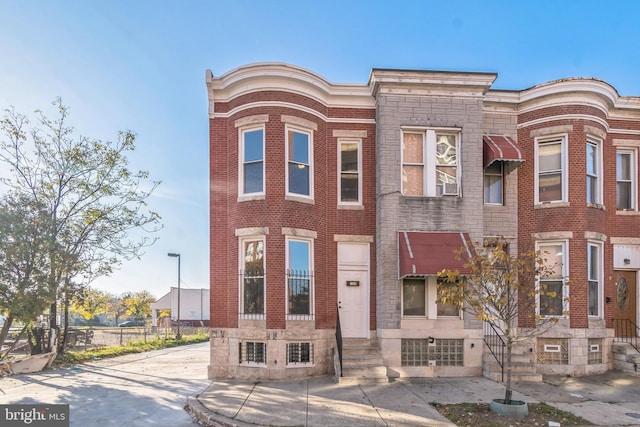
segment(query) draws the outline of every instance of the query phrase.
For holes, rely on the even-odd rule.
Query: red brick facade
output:
[[[257,64],[240,68],[220,77],[208,76],[210,141],[210,254],[212,353],[210,377],[228,376],[277,378],[330,373],[340,281],[339,242],[355,242],[368,244],[368,337],[388,340],[380,345],[389,370],[400,368],[400,343],[406,336],[415,339],[434,335],[419,325],[439,325],[437,318],[405,321],[400,310],[402,282],[389,259],[381,256],[380,246],[389,253],[397,234],[380,227],[380,212],[393,212],[393,206],[378,201],[401,192],[385,190],[399,187],[399,164],[391,160],[403,149],[393,141],[401,135],[401,125],[427,129],[440,122],[460,129],[463,182],[468,186],[483,182],[482,134],[503,134],[515,140],[526,160],[504,177],[505,201],[488,207],[478,191],[450,198],[399,199],[425,205],[405,230],[433,231],[437,216],[439,231],[473,231],[476,237],[487,239],[506,234],[520,253],[531,250],[541,243],[563,242],[570,295],[569,315],[561,326],[545,336],[573,340],[586,349],[590,339],[597,339],[610,355],[615,315],[616,271],[640,272],[640,227],[639,200],[640,102],[618,96],[610,85],[593,79],[572,79],[549,83],[519,92],[486,92],[480,83],[494,75],[467,75],[427,72],[422,80],[393,80],[378,69],[380,79],[365,85],[334,85],[305,70],[282,64]],[[287,238],[300,232],[313,241],[313,311],[306,323],[295,323],[287,316]],[[263,315],[256,321],[247,321],[241,315],[240,243],[243,233],[258,233],[264,237],[266,290]],[[309,130],[312,141],[312,197],[303,198],[287,196],[287,126],[292,124]],[[258,123],[264,133],[264,192],[248,197],[239,194],[242,128]],[[537,146],[550,138],[562,138],[563,199],[537,202],[539,155]],[[359,140],[361,154],[361,203],[348,206],[339,204],[339,141],[344,138]],[[437,339],[466,339],[465,369],[450,368],[446,374],[461,375],[479,372],[481,329],[462,315],[454,331],[438,331]],[[616,209],[617,151],[624,148],[633,155],[633,208],[623,211]],[[284,345],[299,339],[317,343],[315,368],[298,373],[283,368]],[[589,313],[588,245],[600,247],[598,313]],[[242,343],[246,341],[268,343],[269,360],[260,365],[261,372],[243,370]],[[598,201],[587,204],[587,139],[598,142]],[[587,366],[586,350],[575,350],[568,364],[580,367],[567,373],[582,374],[612,367],[611,357],[606,355],[597,367]],[[536,302],[522,294],[519,302],[530,309],[519,320],[522,327],[535,327]],[[469,79],[467,88],[455,86],[458,94],[441,89],[448,79]],[[438,371],[415,369],[410,372],[428,376]],[[406,99],[398,95],[401,86],[406,92]],[[455,217],[460,224],[446,228]],[[461,216],[463,202],[468,212]]]

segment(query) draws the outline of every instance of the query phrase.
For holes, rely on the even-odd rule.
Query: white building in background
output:
[[[210,314],[210,290],[205,288],[197,289],[180,288],[180,324],[187,326],[209,326]],[[171,287],[170,292],[165,295],[150,305],[152,312],[152,326],[158,326],[159,310],[171,310],[171,321],[175,323],[178,319],[178,287]]]

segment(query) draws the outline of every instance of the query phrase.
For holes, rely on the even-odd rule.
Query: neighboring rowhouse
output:
[[[640,214],[638,210],[638,151],[640,147],[640,98],[620,97],[612,86],[596,79],[567,79],[519,91],[492,90],[495,73],[373,69],[368,84],[333,84],[308,71],[291,65],[270,63],[244,66],[216,78],[208,71],[211,177],[211,377],[282,378],[324,374],[337,369],[336,331],[349,352],[342,364],[359,359],[364,367],[354,376],[375,376],[366,361],[376,360],[388,377],[414,377],[479,375],[490,362],[485,352],[483,324],[457,307],[437,302],[437,273],[445,268],[463,268],[453,252],[505,238],[512,253],[536,248],[558,267],[554,276],[542,278],[558,295],[542,304],[521,294],[521,303],[531,306],[531,316],[519,319],[521,326],[533,326],[534,315],[562,306],[562,297],[570,296],[569,315],[522,351],[540,373],[554,372],[581,375],[613,368],[613,335],[636,335],[640,257]]]

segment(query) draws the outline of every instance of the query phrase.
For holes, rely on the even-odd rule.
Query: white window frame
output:
[[[586,167],[587,173],[586,177],[587,181],[592,177],[595,182],[595,200],[588,201],[589,194],[588,190],[586,195],[587,199],[587,203],[594,205],[603,205],[603,176],[602,161],[603,157],[602,150],[602,140],[598,138],[588,135],[587,138],[587,146],[595,146],[595,152],[596,156],[595,161],[595,174],[588,174],[588,155],[587,158],[587,162]]]
[[[401,289],[401,317],[405,320],[416,320],[427,319],[431,320],[442,319],[462,319],[463,307],[459,307],[458,315],[452,316],[438,316],[438,285],[436,276],[409,277],[402,278]],[[414,279],[423,280],[425,285],[425,315],[404,315],[404,279]]]
[[[400,177],[404,176],[403,170],[405,165],[423,165],[423,195],[409,195],[405,194],[404,179],[401,177],[401,193],[406,197],[425,197],[462,196],[462,166],[461,143],[461,129],[457,128],[428,128],[402,127],[400,137],[401,141],[400,148]],[[456,153],[456,178],[457,190],[455,194],[439,194],[437,180],[437,160],[436,156],[437,150],[437,135],[450,135],[455,137]],[[403,157],[404,137],[405,133],[423,134],[423,158],[421,163],[405,163]]]
[[[239,133],[238,137],[239,139],[238,162],[238,193],[240,197],[251,196],[265,196],[265,183],[266,179],[265,170],[265,125],[260,125],[258,126],[248,126],[237,129]],[[262,131],[262,190],[255,192],[244,192],[245,182],[245,160],[244,162],[245,154],[245,134],[249,132],[259,131],[258,130]]]
[[[604,278],[603,275],[604,268],[603,255],[603,246],[602,242],[589,240],[587,243],[587,281],[588,299],[587,308],[590,312],[590,282],[597,282],[598,297],[597,306],[597,314],[588,313],[589,317],[598,318],[602,317],[603,311]],[[590,256],[592,248],[597,249],[597,264],[595,277],[592,277],[591,260]]]
[[[547,136],[535,139],[535,189],[535,204],[562,203],[566,203],[568,200],[568,158],[567,154],[568,134],[558,134],[560,135]],[[539,184],[540,169],[539,152],[539,145],[558,143],[561,145],[561,188],[562,196],[560,200],[545,201],[541,202],[539,196],[540,191]]]
[[[428,317],[429,309],[429,285],[427,277],[406,277],[402,279],[401,290],[401,313],[403,318],[408,319],[423,319]],[[419,280],[423,282],[424,288],[425,301],[424,302],[424,314],[407,315],[405,312],[404,301],[405,303],[404,294],[404,280]]]
[[[637,177],[638,165],[637,159],[638,159],[637,149],[619,147],[616,151],[616,210],[628,210],[633,211],[638,210],[638,201],[637,196],[638,190],[638,181]],[[618,209],[617,204],[618,195],[617,192],[617,183],[622,181],[618,179],[617,160],[619,154],[629,155],[630,159],[630,165],[631,199],[630,208]],[[626,179],[624,182],[628,182]]]
[[[338,204],[340,205],[357,206],[362,205],[362,187],[363,183],[362,162],[362,139],[347,139],[340,138],[338,141],[338,151],[337,155],[338,159],[337,176],[337,181],[338,187],[337,191],[338,195]],[[357,148],[357,169],[356,173],[358,178],[358,196],[357,201],[342,201],[342,148],[343,144],[356,144]]]
[[[287,196],[306,199],[313,200],[314,196],[314,160],[313,148],[314,144],[313,139],[314,134],[312,130],[297,126],[287,124],[285,127],[285,192]],[[309,195],[291,192],[290,193],[289,186],[290,179],[289,172],[289,133],[291,132],[306,134],[308,137],[308,157],[309,179]]]
[[[245,277],[243,273],[239,275],[239,284],[238,288],[239,292],[239,304],[238,308],[241,319],[256,320],[264,320],[266,315],[266,284],[267,280],[266,269],[266,236],[262,235],[255,235],[251,236],[244,236],[238,240],[239,242],[239,271],[244,272],[245,266],[245,243],[251,241],[262,241],[263,245],[263,313],[250,314],[244,313],[244,302],[245,286],[244,281]]]
[[[291,368],[311,366],[315,365],[314,343],[310,341],[291,341],[286,343],[286,367]],[[309,361],[291,360],[290,358],[292,354],[291,346],[298,346],[298,359],[302,353],[302,346],[308,346],[309,352]]]
[[[561,245],[563,253],[562,260],[562,268],[561,272],[562,278],[562,303],[563,311],[567,311],[569,308],[569,303],[567,299],[569,296],[569,288],[567,285],[567,275],[569,259],[569,240],[545,240],[543,241],[536,241],[536,251],[540,251],[542,256],[543,250],[540,248],[547,246],[554,246]],[[536,315],[543,317],[551,317],[566,318],[566,314],[552,315],[545,315],[540,313],[540,294],[536,292]],[[536,288],[539,289],[541,280],[541,278],[537,276]]]
[[[483,190],[484,204],[488,205],[499,206],[503,206],[505,202],[504,199],[505,175],[504,170],[505,170],[504,166],[504,162],[500,161],[495,161],[491,166],[494,164],[500,164],[500,174],[494,173],[487,173],[487,168],[484,168],[483,179]],[[491,202],[486,200],[486,184],[486,179],[489,175],[489,177],[494,176],[492,177],[500,176],[500,184],[501,182],[500,191],[500,202]]]
[[[315,313],[315,280],[313,272],[314,272],[314,239],[288,236],[286,236],[285,241],[285,308],[286,318],[289,320],[313,320]],[[308,272],[309,276],[309,313],[303,314],[289,314],[289,292],[288,271],[291,269],[290,264],[290,242],[298,242],[307,243],[309,250],[308,254],[309,260]]]

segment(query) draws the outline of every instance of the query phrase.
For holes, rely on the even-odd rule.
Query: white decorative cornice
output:
[[[261,102],[256,102],[243,104],[225,113],[217,113],[209,114],[210,118],[228,118],[240,112],[261,107],[282,107],[289,108],[307,113],[317,117],[328,123],[347,123],[370,124],[375,124],[375,118],[368,119],[344,117],[329,117],[313,109],[293,103],[278,101],[263,101]]]
[[[497,77],[497,73],[463,72],[419,70],[372,69],[369,81],[372,96],[376,97],[380,94],[402,94],[463,97],[481,97],[487,92]]]
[[[255,63],[236,68],[218,77],[214,76],[210,70],[206,70],[206,81],[209,103],[209,114],[213,115],[215,102],[227,102],[237,97],[255,92],[270,91],[280,91],[294,93],[308,97],[317,101],[328,107],[343,108],[374,108],[375,105],[368,86],[364,84],[335,84],[310,71],[293,65],[281,63]]]

